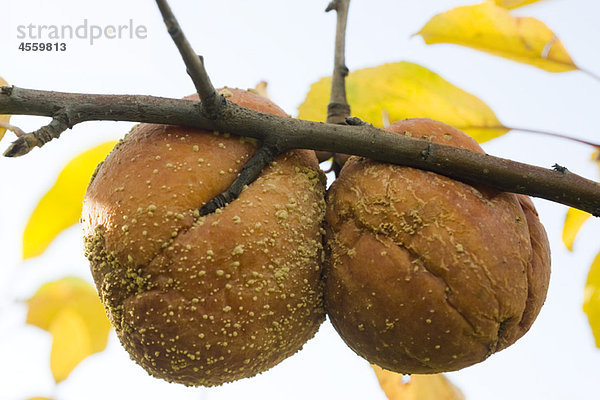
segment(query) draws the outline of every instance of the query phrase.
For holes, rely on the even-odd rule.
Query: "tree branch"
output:
[[[225,98],[216,92],[205,69],[204,64],[203,57],[196,54],[184,34],[178,22],[166,0],[155,0],[161,13],[167,29],[178,49],[187,68],[187,73],[191,78],[196,88],[198,94],[204,105],[204,111],[210,118],[217,119],[222,106],[226,102]]]
[[[347,101],[346,92],[345,79],[349,71],[345,64],[345,41],[347,21],[349,5],[350,0],[333,0],[328,6],[326,11],[336,10],[337,14],[334,59],[334,64],[330,100],[328,107],[327,123],[345,124],[345,119],[350,115],[350,107]]]
[[[346,83],[345,79],[349,72],[345,62],[345,41],[349,4],[350,0],[334,0],[330,2],[325,11],[327,12],[335,10],[337,14],[334,54],[334,66],[331,85],[330,101],[327,108],[327,117],[326,122],[336,124],[346,124],[346,118],[350,116],[350,107],[347,100],[346,91]],[[338,175],[343,165],[349,156],[347,154],[323,152],[318,152],[316,156],[320,159],[327,159],[333,155],[332,170]]]
[[[66,110],[70,127],[85,121],[100,120],[129,121],[179,125],[231,133],[236,135],[252,137],[282,152],[298,148],[305,148],[358,155],[381,161],[432,171],[459,180],[490,185],[504,191],[527,194],[557,202],[586,211],[600,217],[600,184],[571,173],[567,170],[558,171],[529,165],[392,133],[367,125],[339,125],[306,121],[257,112],[228,102],[224,105],[220,119],[214,120],[197,110],[204,110],[201,102],[147,96],[74,94],[4,87],[0,91],[0,114],[12,114],[46,116],[54,116],[62,110]],[[14,154],[25,154],[17,149]],[[18,140],[10,148],[17,147]]]

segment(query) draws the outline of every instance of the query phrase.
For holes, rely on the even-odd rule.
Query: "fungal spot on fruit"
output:
[[[232,256],[236,256],[241,255],[244,253],[244,245],[237,245],[233,250],[231,254]],[[239,266],[239,263],[238,264]]]
[[[222,276],[226,273],[222,270],[217,270],[216,273],[217,276]]]
[[[321,220],[324,213],[323,189],[307,182],[306,176],[294,174],[294,167],[305,165],[306,154],[288,157],[292,164],[286,164],[282,156],[274,166],[265,169],[258,182],[247,186],[238,202],[204,218],[200,217],[198,206],[207,201],[203,196],[212,190],[220,170],[232,178],[249,157],[241,152],[251,150],[249,145],[240,146],[240,142],[257,143],[253,140],[226,139],[227,135],[188,135],[188,145],[182,144],[183,127],[158,127],[156,134],[164,133],[164,139],[152,142],[138,153],[128,151],[124,159],[129,164],[132,154],[148,163],[133,164],[139,171],[124,170],[110,177],[107,193],[112,196],[114,187],[125,185],[121,208],[101,199],[90,214],[93,225],[109,223],[110,235],[106,245],[122,260],[127,260],[128,251],[140,266],[139,270],[125,266],[92,266],[96,282],[119,333],[119,338],[132,357],[154,376],[190,385],[214,386],[262,372],[295,352],[314,331],[323,318],[322,291],[319,287],[321,248]],[[151,135],[134,137],[128,144],[138,146],[145,140],[157,138],[153,130]],[[215,157],[214,168],[204,168],[215,154],[231,150],[232,157]],[[128,224],[130,234],[127,238],[120,229],[124,223]],[[195,153],[206,150],[210,154],[205,161]],[[165,166],[169,160],[172,164],[170,172],[179,171],[168,176]],[[276,211],[286,211],[287,219],[278,218]],[[164,147],[166,140],[173,144],[171,153]],[[156,204],[160,210],[147,208],[150,202]],[[129,268],[133,272],[124,279],[123,272]],[[211,248],[215,251],[209,260],[206,251]],[[162,176],[151,174],[155,166]],[[263,187],[273,188],[267,193],[261,194]],[[120,219],[124,213],[130,216],[126,222]],[[158,153],[164,161],[153,162]],[[156,275],[150,279],[144,268]],[[142,242],[146,251],[137,252]],[[274,209],[274,203],[280,203],[282,208]],[[125,167],[113,161],[111,166]]]
[[[219,91],[219,92],[223,97],[228,98],[232,97],[233,95],[233,93],[228,88],[224,88]]]

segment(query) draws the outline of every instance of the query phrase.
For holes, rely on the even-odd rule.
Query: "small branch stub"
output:
[[[18,135],[18,139],[10,145],[8,149],[5,151],[4,156],[9,157],[17,157],[26,154],[34,148],[37,147],[41,147],[51,140],[59,137],[66,129],[70,128],[68,121],[68,118],[64,112],[63,114],[55,115],[49,124],[33,132]]]

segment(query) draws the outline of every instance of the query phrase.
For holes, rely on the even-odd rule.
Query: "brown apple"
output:
[[[516,341],[530,328],[545,299],[550,273],[549,243],[532,202],[525,196],[502,192],[483,185],[460,182],[431,172],[373,161],[365,158],[351,157],[327,193],[327,251],[325,273],[325,300],[327,313],[339,334],[355,352],[370,362],[399,373],[436,373],[461,369],[479,362]],[[451,145],[478,152],[483,152],[475,141],[455,128],[429,119],[410,119],[391,124],[389,131],[439,143]]]
[[[207,202],[228,188],[257,147],[253,140],[222,133],[166,125],[140,124],[121,141],[98,169],[86,193],[82,217],[87,254],[98,290],[121,342],[132,358],[153,376],[188,385],[212,386],[255,375],[272,367],[296,352],[314,335],[324,318],[321,277],[322,241],[322,221],[324,214],[324,179],[313,151],[295,150],[278,156],[238,198],[212,214],[200,217],[199,209]],[[264,112],[287,115],[269,100],[244,90],[224,89],[222,93],[235,103]]]

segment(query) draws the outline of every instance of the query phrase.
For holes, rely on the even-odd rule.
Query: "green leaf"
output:
[[[391,122],[407,118],[427,117],[449,124],[467,133],[479,142],[483,142],[505,134],[509,130],[502,125],[493,112],[485,103],[475,96],[453,85],[428,69],[410,62],[397,62],[351,72],[347,78],[347,93],[352,115],[379,127],[383,127],[383,121],[387,115]],[[320,80],[312,85],[306,99],[299,108],[298,118],[316,121],[325,121],[332,78],[327,77]]]
[[[578,69],[569,55],[561,41],[556,36],[542,21],[528,17],[514,17],[505,8],[497,6],[492,1],[475,5],[458,7],[435,16],[418,32],[423,38],[427,44],[444,43],[452,43],[472,48],[539,68],[551,72],[563,72]]]

